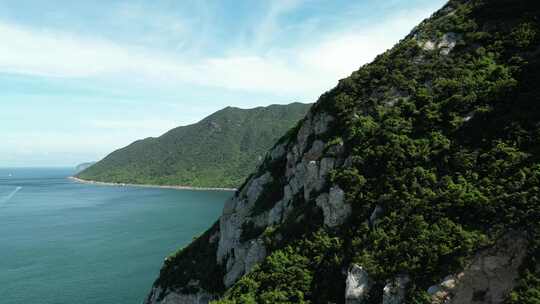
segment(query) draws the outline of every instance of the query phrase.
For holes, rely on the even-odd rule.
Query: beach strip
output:
[[[236,191],[236,188],[230,188],[208,187],[198,187],[175,185],[161,185],[143,184],[121,183],[103,182],[90,180],[86,180],[82,179],[72,176],[68,177],[68,179],[79,183],[96,185],[105,186],[125,186],[134,187],[157,188],[167,189],[188,190],[202,190],[209,191],[207,190],[216,191]]]

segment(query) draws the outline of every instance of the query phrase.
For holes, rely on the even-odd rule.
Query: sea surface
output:
[[[74,173],[71,169],[12,169],[0,168],[0,304],[88,304],[93,303],[108,304],[141,303],[158,274],[164,258],[190,242],[192,238],[204,232],[220,215],[224,202],[233,192],[183,190],[79,184],[66,178]]]

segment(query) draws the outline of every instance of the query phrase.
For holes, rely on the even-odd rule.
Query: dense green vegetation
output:
[[[257,165],[275,141],[302,118],[309,108],[310,104],[293,103],[288,105],[275,105],[244,110],[236,108],[228,107],[209,116],[196,124],[176,128],[157,138],[149,138],[135,142],[128,146],[116,151],[78,175],[82,179],[106,182],[144,184],[193,186],[200,187],[237,187]]]
[[[185,293],[190,293],[198,291],[194,287],[190,285],[190,282],[196,281],[200,282],[209,289],[215,292],[223,292],[224,288],[222,281],[215,279],[224,276],[223,267],[216,263],[216,256],[217,242],[212,242],[211,238],[217,231],[220,223],[216,222],[212,227],[186,247],[171,255],[165,259],[164,266],[160,271],[160,275],[156,283],[162,286],[181,287],[181,291]],[[183,263],[181,268],[176,266],[180,261],[190,261],[187,263]]]
[[[335,142],[343,142],[353,165],[334,170],[331,181],[346,191],[346,201],[353,206],[353,215],[345,225],[336,229],[323,228],[319,217],[307,216],[295,225],[274,228],[266,233],[272,253],[249,274],[240,279],[217,303],[343,303],[344,277],[342,271],[352,262],[363,265],[374,282],[367,303],[380,303],[384,284],[399,274],[409,274],[412,280],[408,287],[406,303],[430,303],[425,290],[445,276],[463,269],[466,260],[479,249],[492,243],[511,229],[525,232],[529,240],[527,261],[522,267],[519,285],[509,296],[507,303],[540,303],[540,190],[540,7],[534,1],[516,0],[463,1],[453,0],[392,49],[340,82],[338,86],[321,97],[312,111],[325,111],[337,117],[329,136]],[[449,31],[459,37],[455,47],[447,56],[438,50],[422,49],[422,41],[439,40]],[[374,228],[366,220],[377,205],[385,211]],[[298,201],[302,213],[313,213],[315,203]],[[279,230],[285,239],[277,244],[271,237]],[[283,140],[294,138],[295,130]]]

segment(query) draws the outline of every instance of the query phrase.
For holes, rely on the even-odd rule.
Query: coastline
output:
[[[236,191],[236,188],[230,188],[208,187],[198,187],[175,185],[163,185],[141,184],[121,183],[103,182],[90,180],[86,180],[78,178],[73,176],[66,177],[75,182],[84,184],[88,184],[104,186],[123,186],[133,187],[156,188],[167,189],[186,190],[190,190],[213,191]]]

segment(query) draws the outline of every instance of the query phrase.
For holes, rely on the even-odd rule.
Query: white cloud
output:
[[[241,49],[238,53],[231,49],[229,56],[200,58],[185,58],[176,54],[164,53],[157,50],[139,48],[110,41],[74,36],[67,33],[36,29],[25,28],[10,24],[0,23],[0,39],[6,43],[0,49],[0,71],[14,73],[76,78],[123,79],[123,81],[155,82],[165,85],[183,83],[225,88],[229,89],[271,93],[290,97],[314,99],[318,94],[334,85],[338,79],[346,76],[361,65],[371,60],[374,56],[390,47],[419,21],[430,14],[426,11],[413,11],[404,16],[398,16],[373,27],[326,34],[322,39],[286,49],[269,49],[263,53],[247,53]],[[295,2],[285,2],[277,6],[266,22],[263,38],[276,26],[276,15],[295,6]]]
[[[293,10],[299,6],[302,2],[302,0],[275,0],[270,2],[269,6],[266,13],[253,30],[253,33],[255,37],[253,44],[255,48],[259,48],[265,45],[280,29],[279,18],[284,14]]]
[[[147,13],[131,6],[120,8],[124,20],[137,24],[144,20],[151,23],[140,24],[141,28],[151,28],[148,38],[142,37],[137,43],[148,40],[144,47],[88,36],[79,36],[69,33],[0,22],[0,72],[84,80],[79,83],[107,83],[118,96],[130,89],[143,87],[156,92],[156,102],[151,106],[157,108],[158,98],[172,92],[182,97],[177,87],[213,87],[204,98],[211,100],[214,95],[229,101],[241,95],[236,104],[263,103],[255,97],[268,93],[285,101],[297,100],[306,102],[315,101],[319,94],[335,85],[338,79],[345,77],[362,65],[370,61],[378,54],[391,47],[422,19],[429,16],[431,10],[416,10],[398,13],[366,28],[356,28],[352,18],[350,24],[341,26],[339,32],[321,28],[317,20],[291,26],[282,24],[281,16],[295,8],[302,0],[272,2],[270,8],[253,27],[251,41],[242,41],[231,37],[231,43],[224,46],[220,56],[204,56],[197,45],[208,38],[202,25],[211,26],[211,21],[200,21],[201,28],[194,26],[190,19],[175,23],[173,18],[148,18]],[[95,160],[138,139],[160,135],[170,129],[199,119],[220,107],[222,103],[210,102],[185,109],[189,95],[179,102],[164,106],[169,110],[148,109],[141,116],[138,109],[131,111],[132,102],[115,98],[115,102],[122,103],[121,107],[113,110],[108,102],[107,112],[81,111],[67,110],[60,113],[76,113],[71,123],[76,124],[73,130],[53,127],[54,123],[44,123],[34,132],[20,130],[16,133],[2,132],[1,161],[8,164],[34,157],[36,164],[51,164],[46,160],[58,160],[54,165],[73,164],[80,161]],[[152,43],[150,34],[155,32],[176,37],[170,40],[195,46],[182,53],[166,52]],[[280,47],[272,44],[290,30],[298,34],[293,44],[279,43]],[[94,96],[87,96],[87,104],[101,108]],[[51,104],[57,96],[53,94],[44,99],[46,92],[38,96]],[[40,113],[35,117],[57,117],[49,113]],[[212,19],[210,13],[203,18]]]
[[[327,73],[335,80],[346,77],[353,71],[357,69],[362,65],[371,62],[375,57],[393,46],[408,33],[423,19],[429,16],[432,10],[413,10],[400,13],[379,24],[375,24],[371,27],[358,29],[357,27],[345,32],[327,34],[319,43],[312,46],[299,54],[299,60],[306,66],[312,68],[321,74]]]

